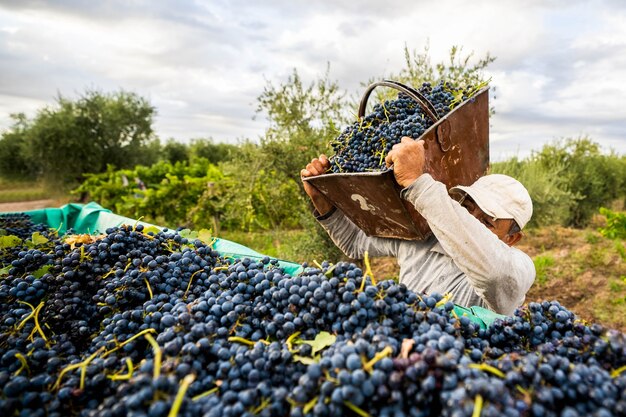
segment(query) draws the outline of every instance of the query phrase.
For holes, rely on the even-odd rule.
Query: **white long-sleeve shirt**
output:
[[[515,309],[524,302],[525,296],[535,279],[535,269],[531,258],[523,252],[504,243],[457,202],[450,198],[444,184],[436,181],[428,174],[424,174],[402,191],[402,197],[413,204],[418,212],[426,219],[433,233],[432,237],[424,241],[408,241],[396,239],[369,237],[338,210],[320,222],[337,246],[350,258],[362,259],[366,250],[370,256],[396,256],[400,269],[400,281],[413,291],[428,293],[451,293],[453,302],[464,307],[481,306],[501,314],[512,315]]]

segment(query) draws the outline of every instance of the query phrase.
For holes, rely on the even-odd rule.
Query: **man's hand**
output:
[[[405,188],[414,182],[424,171],[425,160],[424,151],[424,144],[423,140],[414,140],[407,137],[403,137],[401,143],[394,145],[386,157],[385,162],[387,167],[393,166],[395,178],[399,185]]]
[[[333,207],[329,200],[314,187],[306,181],[303,181],[304,190],[311,199],[314,206],[321,215],[328,213]],[[330,167],[330,163],[327,157],[322,154],[319,158],[315,158],[301,170],[301,178],[312,177],[324,174]]]

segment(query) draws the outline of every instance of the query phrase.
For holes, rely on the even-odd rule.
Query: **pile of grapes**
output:
[[[483,330],[466,317],[455,316],[452,303],[442,296],[417,294],[390,280],[379,282],[353,264],[325,262],[294,277],[285,274],[272,259],[224,259],[209,244],[186,238],[177,232],[148,230],[139,225],[109,229],[101,236],[72,235],[59,237],[23,220],[22,238],[0,235],[0,416],[171,416],[390,416],[538,416],[605,416],[626,415],[626,346],[623,334],[583,323],[556,302],[532,303],[518,310],[514,316]]]
[[[413,99],[403,93],[399,93],[396,100],[387,100],[374,106],[371,114],[347,127],[331,144],[335,154],[331,159],[331,171],[335,173],[381,171],[386,170],[384,159],[394,145],[400,142],[402,137],[419,138],[434,122]],[[425,83],[417,90],[432,103],[439,117],[445,116],[456,106],[475,95],[485,84],[462,89],[453,86],[448,82],[442,81],[433,87],[430,83]]]

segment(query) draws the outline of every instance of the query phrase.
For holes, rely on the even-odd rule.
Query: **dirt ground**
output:
[[[17,212],[26,211],[44,208],[49,207],[57,207],[55,200],[49,199],[39,200],[20,202],[0,203],[0,212]]]
[[[594,228],[579,230],[556,226],[528,231],[518,247],[532,257],[536,265],[537,278],[527,295],[526,302],[556,300],[572,311],[582,320],[597,323],[626,332],[626,261],[623,257],[626,253],[626,244],[622,241],[612,241],[601,236]],[[390,278],[398,276],[399,270],[394,258],[379,258],[372,260],[373,273],[378,278]]]

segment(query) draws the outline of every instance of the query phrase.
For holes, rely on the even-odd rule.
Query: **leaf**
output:
[[[3,268],[0,268],[0,277],[9,275],[9,272],[12,266],[10,264]]]
[[[178,232],[180,236],[189,240],[193,240],[198,238],[198,232],[194,231],[191,231],[190,229],[184,229]]]
[[[36,232],[32,234],[31,241],[32,241],[34,245],[41,245],[46,243],[50,240],[38,232]]]
[[[332,345],[336,340],[336,336],[333,335],[327,332],[320,332],[315,338],[314,340],[297,340],[296,343],[303,344],[301,343],[309,344],[313,349],[313,355],[326,348]]]
[[[31,274],[38,279],[42,277],[49,271],[52,266],[53,265],[49,264],[43,266]]]
[[[22,239],[16,236],[12,235],[7,235],[9,236],[1,236],[0,239],[0,249],[2,249],[14,247],[19,245],[22,243]]]
[[[157,234],[162,230],[155,226],[147,226],[149,227],[145,227],[142,232],[145,234],[149,234],[151,232],[156,235]]]
[[[73,250],[78,244],[86,244],[93,243],[107,236],[103,234],[94,236],[95,235],[83,234],[78,235],[72,235],[68,236],[64,239],[64,243],[70,244],[70,248]]]
[[[309,365],[320,362],[321,356],[319,355],[312,357],[308,357],[297,355],[293,355],[293,358],[294,362],[300,362],[304,364],[305,365]]]
[[[213,238],[211,230],[206,229],[202,229],[198,232],[198,236],[197,238],[202,242],[206,244],[210,244],[213,242]]]

